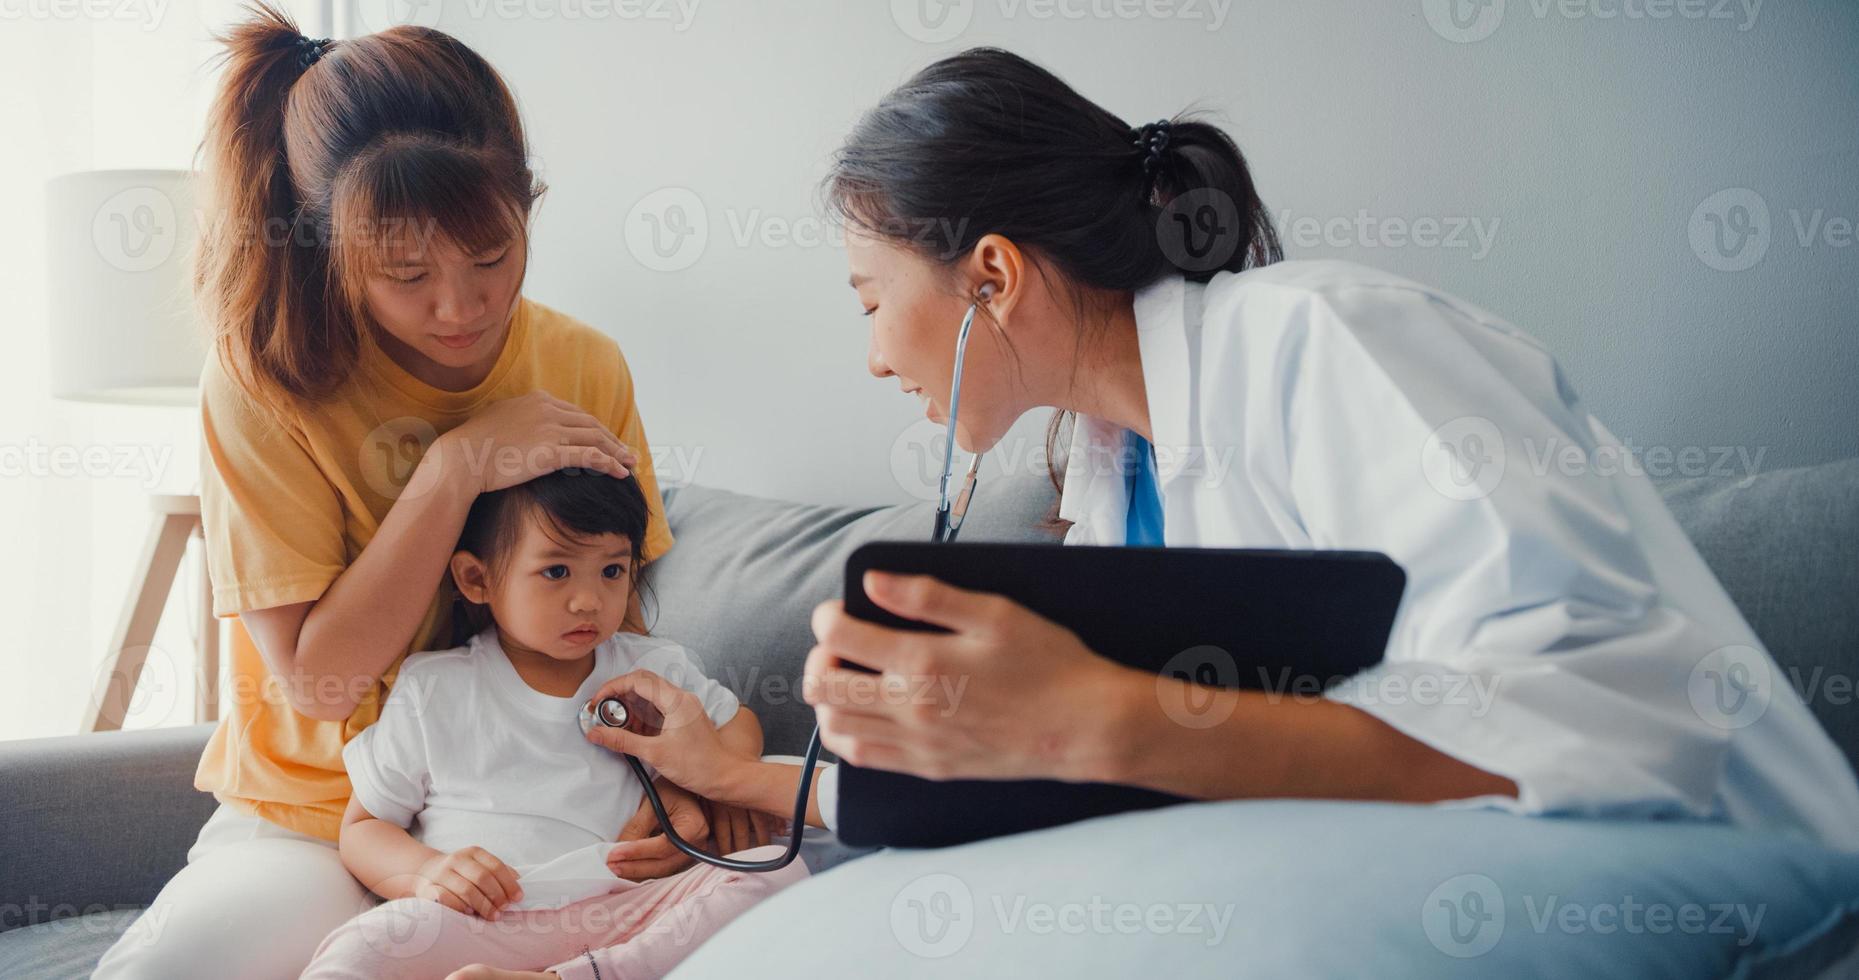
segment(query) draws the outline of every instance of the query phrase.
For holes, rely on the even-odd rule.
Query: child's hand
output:
[[[516,872],[482,847],[470,846],[448,853],[437,854],[422,865],[416,873],[420,880],[413,890],[414,896],[437,902],[455,910],[490,920],[498,920],[503,906],[521,899],[523,893]]]

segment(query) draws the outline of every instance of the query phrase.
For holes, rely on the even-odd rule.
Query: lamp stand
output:
[[[219,682],[219,622],[213,617],[211,581],[207,574],[199,496],[191,494],[151,494],[153,521],[108,653],[96,679],[84,722],[84,731],[112,731],[121,729],[190,539],[199,539],[203,550],[200,565],[200,611],[202,615],[194,672],[196,693],[194,719],[197,723],[218,720]]]

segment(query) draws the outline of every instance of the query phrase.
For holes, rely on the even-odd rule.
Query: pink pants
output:
[[[506,911],[494,922],[423,899],[404,898],[384,903],[340,925],[324,938],[303,975],[303,980],[440,980],[452,971],[477,962],[508,970],[553,971],[566,980],[613,980],[663,976],[724,925],[763,899],[807,876],[806,866],[797,858],[784,869],[766,873],[735,872],[705,864],[619,892],[590,898],[553,910]],[[783,849],[776,844],[732,854],[750,861],[775,857]]]

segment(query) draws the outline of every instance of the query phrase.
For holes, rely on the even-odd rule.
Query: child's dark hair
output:
[[[639,590],[650,512],[645,495],[636,477],[615,478],[601,471],[568,467],[499,491],[480,494],[469,510],[457,547],[480,558],[493,577],[504,573],[525,522],[533,515],[548,536],[566,545],[610,532],[629,540],[634,557],[628,565],[632,589]],[[460,597],[455,608],[452,634],[458,643],[493,624],[490,607]]]

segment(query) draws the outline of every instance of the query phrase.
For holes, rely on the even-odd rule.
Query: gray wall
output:
[[[628,0],[431,1],[397,12],[435,22],[485,53],[516,86],[551,193],[542,210],[529,291],[616,335],[629,355],[661,466],[713,485],[802,499],[881,502],[922,490],[903,470],[917,405],[864,374],[865,334],[836,243],[816,240],[815,188],[828,155],[861,108],[935,56],[974,44],[1000,44],[1038,60],[1134,123],[1197,104],[1218,112],[1250,156],[1267,203],[1282,214],[1293,257],[1345,256],[1439,285],[1508,318],[1553,348],[1592,410],[1620,436],[1641,447],[1735,446],[1763,470],[1859,454],[1859,243],[1859,5],[1845,0],[1580,0],[1490,0],[1467,30],[1455,27],[1444,0],[1176,3],[1078,0],[1057,7],[1032,0],[775,2],[699,0],[689,15]],[[635,204],[662,187],[687,188],[706,212],[702,250],[674,256],[677,271],[647,268],[625,237],[651,232]],[[1714,220],[1754,200],[1769,212],[1754,234],[1714,239]],[[1419,244],[1388,219],[1464,227],[1463,239]],[[351,30],[381,26],[389,0],[361,0]],[[926,44],[925,17],[941,11],[961,33]],[[1798,240],[1819,213],[1819,236]]]

